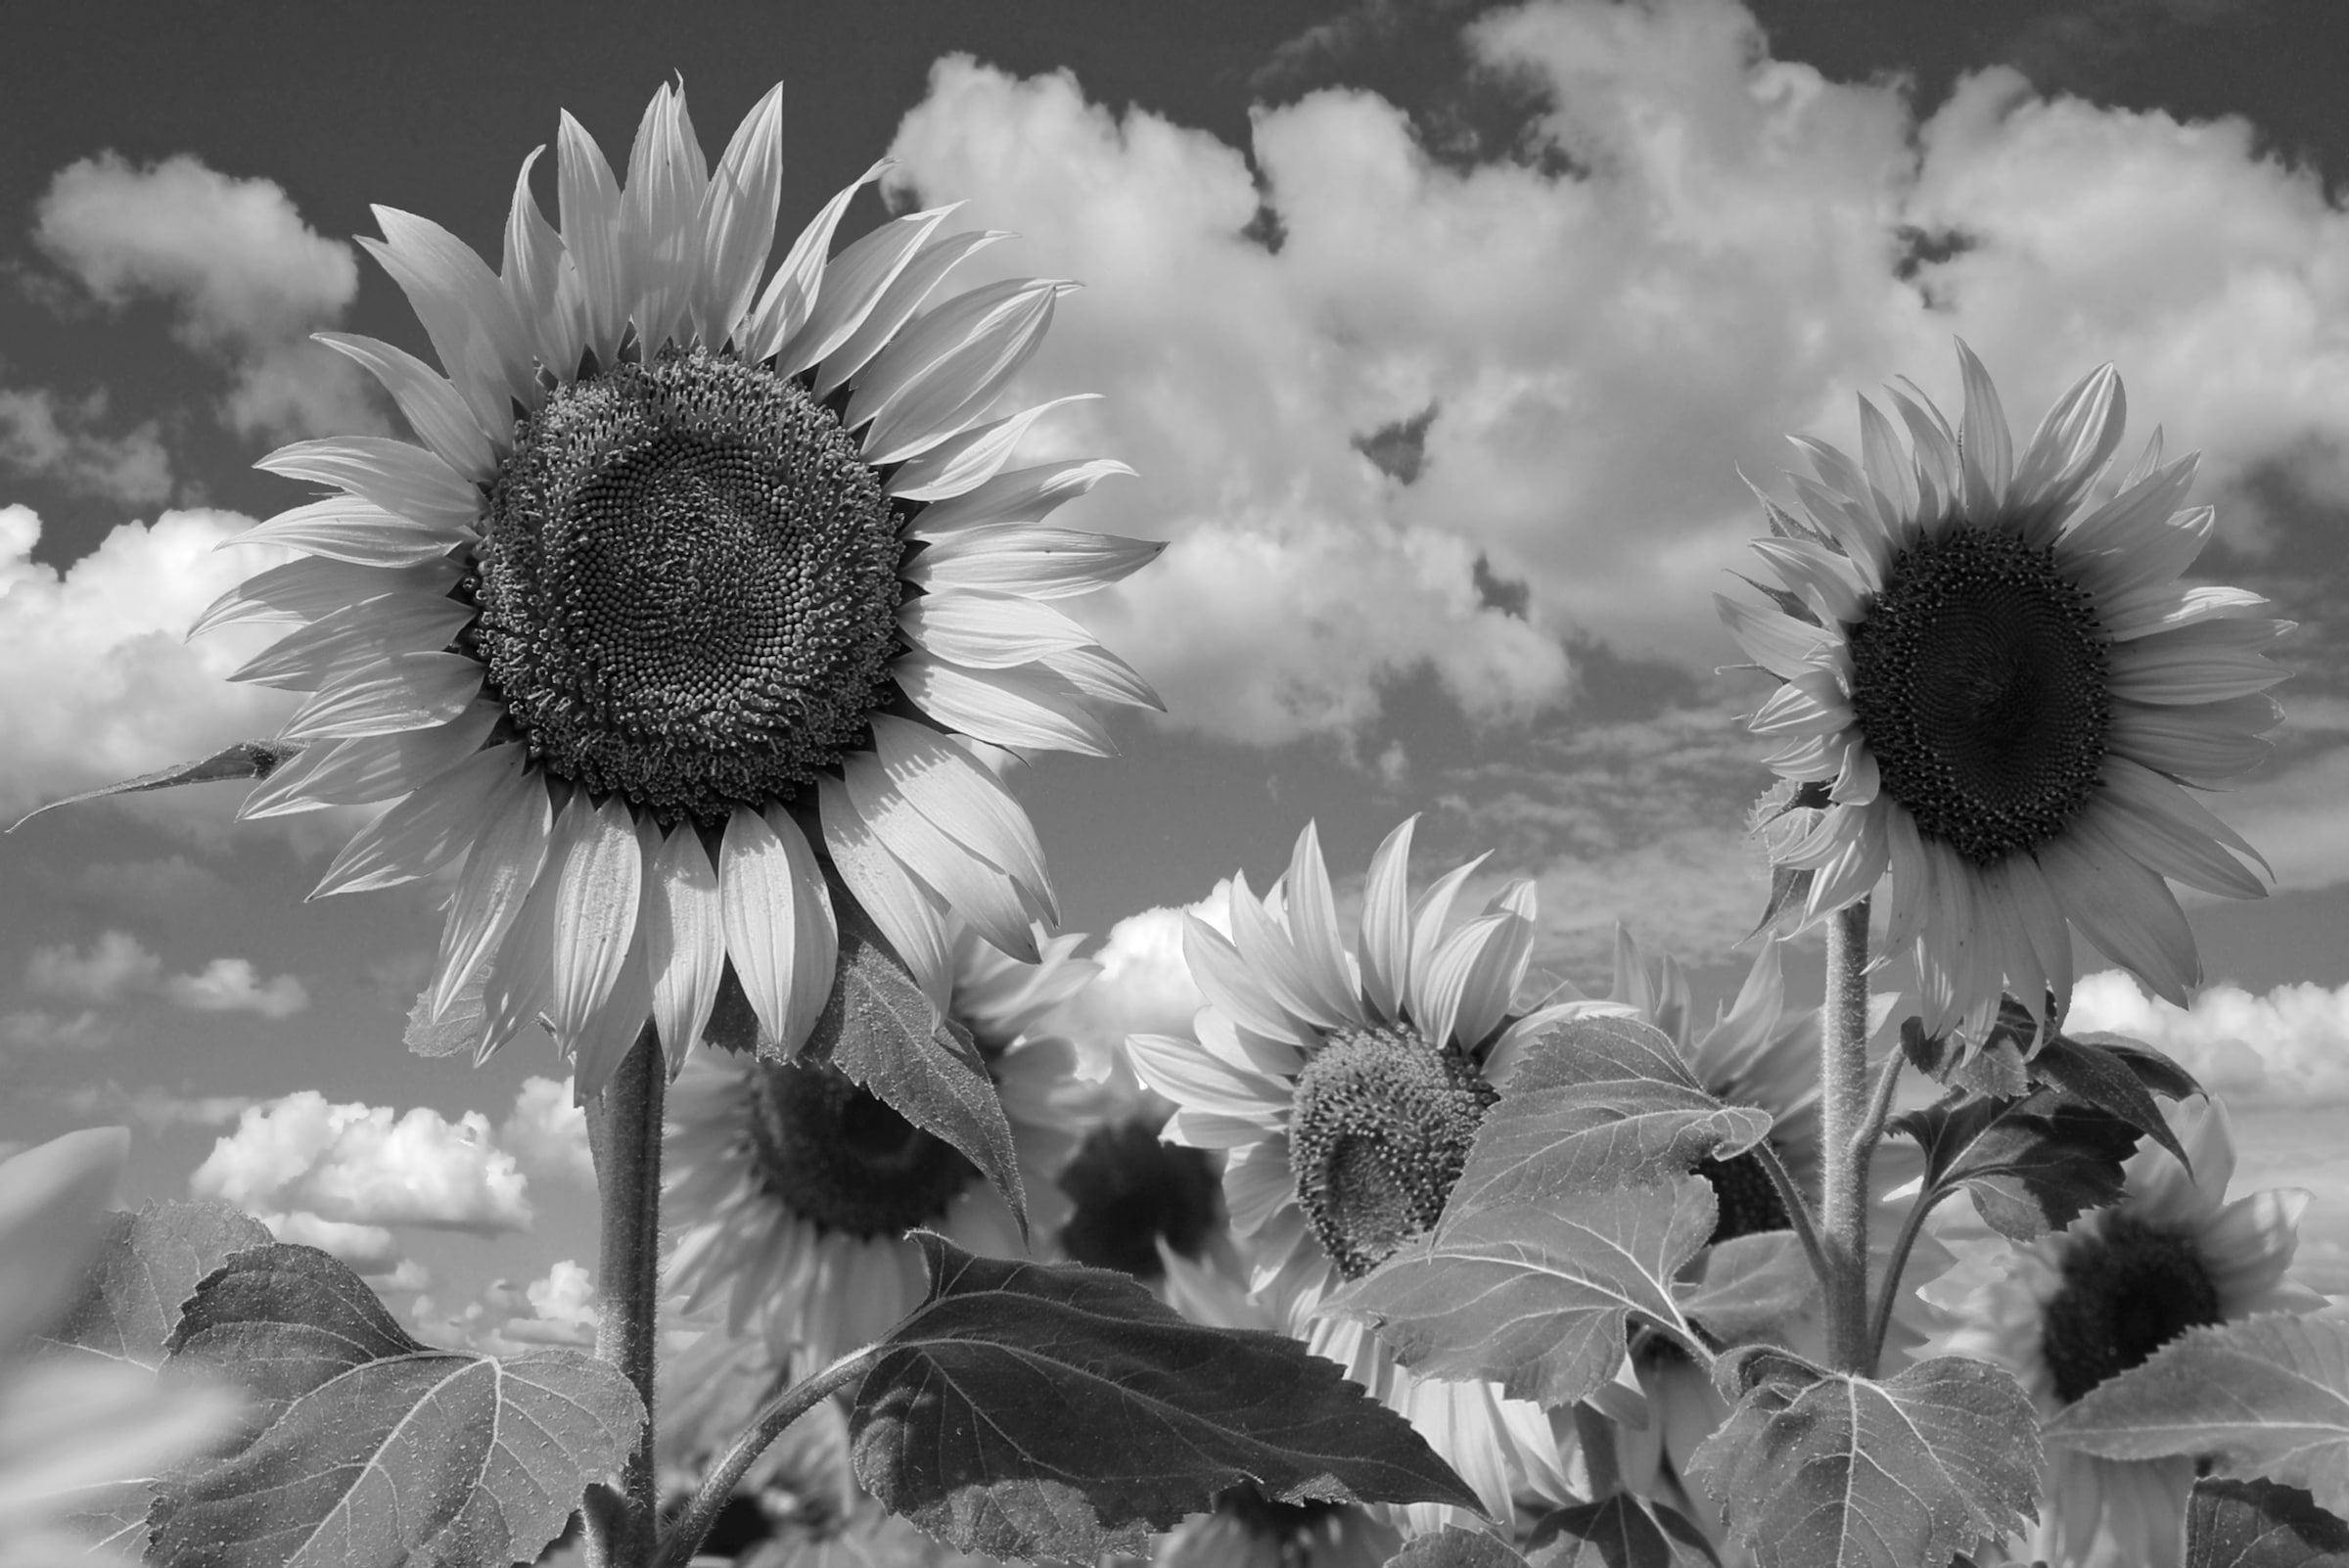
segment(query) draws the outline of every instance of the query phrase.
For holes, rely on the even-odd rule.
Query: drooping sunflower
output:
[[[1911,438],[1906,454],[1887,418],[1862,398],[1862,459],[1799,438],[1819,479],[1793,477],[1805,516],[1771,508],[1773,535],[1755,546],[1778,580],[1773,609],[1722,598],[1723,617],[1752,658],[1783,682],[1751,722],[1775,744],[1768,764],[1818,793],[1808,831],[1773,838],[1773,860],[1812,875],[1805,915],[1813,920],[1867,895],[1891,872],[1888,951],[1915,950],[1928,1031],[1937,1035],[2011,991],[2045,1023],[2050,991],[2060,1017],[2073,982],[2069,925],[2179,1004],[2200,973],[2192,935],[2164,878],[2234,898],[2261,896],[2255,851],[2181,787],[2215,788],[2259,762],[2280,710],[2264,692],[2285,674],[2263,652],[2289,625],[2260,614],[2266,600],[2238,589],[2180,583],[2212,532],[2211,508],[2182,511],[2197,459],[2161,463],[2159,432],[2108,502],[2085,504],[2121,439],[2126,398],[2109,365],[2093,372],[2057,400],[2018,456],[1988,372],[1960,343],[1965,407],[1958,432],[1919,392],[1889,392]]]
[[[828,1065],[711,1050],[694,1052],[668,1096],[663,1211],[677,1239],[665,1269],[664,1289],[684,1294],[689,1308],[724,1304],[727,1334],[760,1334],[775,1364],[800,1376],[879,1334],[924,1299],[928,1283],[918,1248],[903,1238],[911,1227],[929,1227],[981,1256],[1017,1257],[1028,1254],[1007,1202],[964,1156]],[[1070,956],[1081,938],[1068,934],[1040,942],[1040,963],[1014,961],[963,929],[950,945],[953,983],[945,1015],[969,1032],[989,1068],[1010,1124],[1034,1236],[1055,1236],[1070,1211],[1056,1177],[1101,1116],[1097,1088],[1075,1074],[1076,1047],[1037,1024],[1091,978],[1094,966]]]
[[[767,1036],[796,1048],[829,992],[838,932],[819,853],[937,999],[945,995],[948,910],[1009,953],[1035,958],[1031,920],[1057,915],[1033,825],[968,745],[1110,753],[1087,702],[1154,703],[1145,683],[1045,600],[1094,589],[1135,570],[1161,546],[1045,524],[1049,512],[1125,466],[1079,460],[1004,471],[1023,435],[1054,402],[990,419],[1005,386],[1041,342],[1064,284],[994,282],[929,302],[955,264],[999,235],[943,232],[951,208],[907,214],[828,255],[843,209],[876,167],[826,205],[767,277],[780,190],[779,87],[759,103],[710,168],[676,88],[662,87],[644,115],[622,186],[587,132],[566,115],[557,145],[558,229],[518,178],[499,271],[429,219],[378,207],[385,239],[361,241],[405,292],[441,362],[441,373],[388,343],[324,336],[383,381],[419,440],[350,437],[295,443],[259,466],[333,490],[246,533],[306,557],[248,579],[198,623],[278,619],[301,623],[239,675],[314,694],[284,731],[305,748],[253,795],[245,813],[396,801],[336,857],[318,894],[412,881],[463,860],[427,996],[436,1019],[484,977],[484,1054],[545,1009],[590,1096],[650,1014],[675,1070],[731,974]]]
[[[1561,1498],[1564,1467],[1546,1416],[1531,1403],[1503,1399],[1494,1384],[1416,1378],[1361,1324],[1314,1315],[1325,1297],[1435,1224],[1485,1112],[1499,1096],[1485,1064],[1516,1056],[1523,1041],[1563,1018],[1605,1005],[1575,999],[1513,1018],[1508,1014],[1535,941],[1533,884],[1514,882],[1472,917],[1454,922],[1453,905],[1480,859],[1454,869],[1413,901],[1406,884],[1413,817],[1391,833],[1371,860],[1358,941],[1351,952],[1340,940],[1334,898],[1313,825],[1303,831],[1276,896],[1262,900],[1235,875],[1229,938],[1193,916],[1185,932],[1185,958],[1208,1004],[1195,1015],[1196,1039],[1138,1034],[1128,1040],[1136,1073],[1175,1106],[1165,1135],[1178,1143],[1225,1150],[1224,1190],[1235,1233],[1254,1250],[1253,1286],[1284,1326],[1409,1419],[1474,1489],[1495,1519],[1512,1520],[1515,1493]],[[1405,1511],[1414,1531],[1434,1527],[1450,1509],[1418,1505]]]
[[[2191,1174],[2150,1139],[2127,1162],[2121,1201],[2084,1215],[2060,1231],[2023,1245],[1999,1240],[1967,1211],[1950,1212],[1945,1231],[1961,1251],[1960,1261],[1925,1290],[1956,1316],[1957,1325],[1931,1350],[1997,1361],[2014,1372],[2045,1416],[2053,1414],[2192,1327],[2234,1321],[2261,1312],[2304,1312],[2324,1307],[2326,1298],[2288,1279],[2307,1192],[2271,1188],[2228,1201],[2236,1149],[2224,1104],[2199,1098],[2161,1107],[2191,1164]],[[2032,1553],[2076,1568],[2177,1568],[2182,1561],[2184,1511],[2195,1469],[2190,1457],[2137,1461],[2105,1459],[2050,1445],[2047,1489]]]

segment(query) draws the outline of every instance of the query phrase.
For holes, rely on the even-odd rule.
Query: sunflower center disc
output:
[[[911,1125],[894,1109],[826,1063],[789,1064],[760,1061],[750,1080],[754,1101],[750,1122],[760,1181],[773,1198],[821,1228],[863,1238],[896,1237],[907,1228],[937,1220],[979,1173],[952,1145]]]
[[[1717,1201],[1717,1222],[1707,1244],[1717,1244],[1745,1235],[1791,1228],[1792,1222],[1774,1183],[1755,1154],[1749,1151],[1725,1162],[1708,1157],[1700,1160],[1694,1170],[1712,1185]]]
[[[1912,816],[1921,835],[1944,843],[1975,865],[1987,866],[2058,835],[2089,800],[2098,780],[2111,719],[2105,635],[2089,594],[2057,570],[2053,552],[2004,530],[1962,526],[1901,551],[1866,618],[1849,632],[1855,674],[1852,704],[1884,790]]]
[[[1157,1243],[1162,1236],[1176,1255],[1195,1259],[1219,1216],[1220,1180],[1206,1151],[1162,1142],[1148,1121],[1130,1120],[1099,1128],[1090,1133],[1057,1178],[1075,1208],[1061,1234],[1070,1257],[1088,1266],[1118,1269],[1143,1280],[1159,1278],[1164,1270]]]
[[[493,489],[480,582],[482,652],[530,753],[553,772],[600,794],[616,792],[666,819],[722,820],[734,807],[787,799],[860,739],[894,653],[899,550],[891,505],[853,441],[797,382],[706,350],[666,350],[650,364],[625,363],[557,391],[518,427],[514,451]]]
[[[2220,1299],[2192,1238],[2147,1225],[2126,1215],[2111,1214],[2094,1233],[2075,1242],[2063,1256],[2060,1287],[2043,1310],[2043,1351],[2058,1399],[2069,1405],[2105,1380],[2138,1365],[2186,1329],[2223,1321]]]
[[[1454,1052],[1432,1051],[1408,1026],[1388,1030],[1345,1030],[1334,1033],[1310,1056],[1295,1084],[1291,1129],[1291,1164],[1298,1196],[1326,1252],[1347,1279],[1358,1278],[1435,1223],[1462,1169],[1482,1115],[1499,1096],[1468,1060]]]

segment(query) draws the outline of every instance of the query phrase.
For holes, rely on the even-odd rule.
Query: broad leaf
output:
[[[2072,1038],[2058,1034],[2045,1043],[2031,1064],[2036,1077],[2068,1092],[2075,1099],[2110,1114],[2165,1148],[2190,1171],[2186,1152],[2153,1098],[2156,1090],[2174,1099],[2200,1091],[2200,1085],[2182,1068],[2147,1048],[2131,1044],[2126,1052],[2094,1039]]]
[[[835,894],[839,933],[837,981],[806,1046],[806,1057],[832,1063],[917,1127],[957,1148],[1003,1195],[1026,1237],[1027,1204],[1010,1125],[986,1062],[968,1032],[939,1011],[852,899]]]
[[[1383,1568],[1529,1568],[1528,1559],[1506,1544],[1486,1533],[1449,1525],[1436,1534],[1420,1536],[1406,1543],[1399,1553],[1388,1559]]]
[[[1640,1020],[1618,1015],[1567,1020],[1535,1039],[1499,1101],[1488,1110],[1445,1209],[1457,1218],[1502,1204],[1546,1202],[1559,1195],[1668,1180],[1690,1172],[1703,1157],[1727,1159],[1749,1149],[1769,1132],[1773,1118],[1755,1107],[1723,1105],[1698,1083],[1669,1036]]]
[[[2018,1098],[2030,1091],[2030,1077],[2021,1049],[2011,1037],[1996,1032],[1969,1051],[1954,1037],[1925,1035],[1920,1017],[1904,1019],[1900,1029],[1900,1042],[1908,1061],[1921,1073],[1951,1088],[1967,1094],[1999,1098]]]
[[[1143,1551],[1145,1535],[1211,1506],[1218,1493],[1246,1481],[1276,1500],[1435,1501],[1474,1509],[1477,1498],[1408,1423],[1294,1338],[1265,1332],[1207,1328],[1186,1321],[1128,1276],[1106,1270],[977,1258],[929,1233],[916,1234],[932,1276],[928,1300],[889,1334],[857,1392],[850,1425],[856,1477],[885,1505],[960,1549],[1005,1556],[1091,1559],[1104,1550]]]
[[[2050,1086],[2018,1099],[1947,1100],[1893,1118],[1888,1130],[1916,1139],[1927,1157],[1926,1198],[1960,1185],[1968,1191],[1985,1222],[2012,1240],[2026,1241],[2067,1224],[2085,1211],[2118,1201],[2124,1186],[2123,1163],[2138,1145],[2139,1130],[2118,1117]]]
[[[484,1001],[488,972],[486,966],[461,987],[439,1018],[432,1016],[432,990],[422,991],[409,1010],[403,1032],[403,1042],[412,1053],[433,1058],[476,1051],[484,1040],[486,1019]]]
[[[240,1252],[201,1283],[169,1342],[170,1361],[243,1383],[253,1398],[245,1427],[217,1457],[159,1482],[150,1556],[178,1568],[391,1568],[411,1562],[491,1568],[532,1558],[559,1533],[589,1481],[620,1468],[645,1419],[634,1390],[616,1369],[573,1351],[549,1350],[502,1360],[425,1347],[405,1333],[349,1267],[314,1248],[277,1243]]]
[[[1721,1504],[1731,1531],[1754,1550],[1759,1568],[1914,1568],[2020,1529],[2032,1515],[2043,1470],[2034,1407],[2012,1376],[1988,1362],[1958,1358],[1926,1360],[1882,1384],[1841,1374],[1790,1375],[1788,1359],[1756,1357],[1750,1364],[1774,1369],[1749,1384],[1728,1420],[1696,1450],[1687,1473]]]
[[[1798,1237],[1790,1231],[1770,1231],[1734,1237],[1706,1249],[1697,1280],[1678,1284],[1680,1311],[1720,1343],[1732,1345],[1767,1336],[1778,1338],[1785,1322],[1803,1313],[1818,1296],[1820,1283]]]
[[[2196,1481],[2188,1503],[2186,1568],[2349,1568],[2349,1523],[2317,1506],[2308,1492],[2268,1482],[2207,1478]]]
[[[273,739],[234,743],[211,756],[122,780],[44,804],[19,818],[7,831],[12,832],[46,811],[112,796],[151,791],[187,784],[241,779],[263,780],[303,748],[304,743]]]
[[[2349,1315],[2335,1310],[2304,1316],[2277,1313],[2189,1332],[2164,1346],[2145,1361],[2100,1384],[2047,1424],[2047,1440],[2109,1458],[2138,1459],[2178,1453],[2210,1457],[2220,1478],[2265,1479],[2306,1489],[2330,1513],[2349,1516]]]
[[[1701,1178],[1681,1177],[1672,1185],[1566,1195],[1544,1204],[1488,1208],[1443,1220],[1437,1228],[1329,1298],[1321,1310],[1367,1320],[1404,1364],[1428,1377],[1499,1381],[1508,1395],[1555,1407],[1588,1397],[1610,1378],[1626,1353],[1627,1322],[1632,1314],[1693,1337],[1674,1298],[1672,1278],[1704,1245],[1717,1217],[1712,1189]]]
[[[1720,1568],[1719,1558],[1699,1529],[1671,1507],[1619,1492],[1601,1499],[1556,1510],[1542,1521],[1529,1541],[1530,1568]]]

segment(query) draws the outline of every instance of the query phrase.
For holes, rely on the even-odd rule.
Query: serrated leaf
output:
[[[1720,1503],[1730,1530],[1753,1549],[1758,1568],[1913,1568],[2019,1530],[2032,1517],[2043,1472],[2034,1407],[2011,1375],[1987,1361],[1939,1357],[1913,1365],[1883,1383],[1829,1372],[1813,1380],[1773,1376],[1749,1387],[1726,1423],[1693,1453],[1686,1472]]]
[[[2012,1036],[1995,1031],[1973,1049],[1965,1050],[1955,1037],[1925,1035],[1920,1017],[1905,1018],[1900,1028],[1900,1043],[1909,1062],[1920,1072],[1951,1088],[1974,1095],[2001,1098],[2019,1098],[2031,1091],[2031,1077],[2021,1049]]]
[[[1773,1118],[1759,1108],[1724,1105],[1699,1084],[1669,1036],[1636,1018],[1600,1016],[1567,1020],[1533,1041],[1498,1102],[1488,1110],[1445,1209],[1449,1218],[1501,1205],[1547,1202],[1558,1195],[1662,1181],[1686,1174],[1703,1158],[1730,1159],[1767,1136]]]
[[[839,935],[836,983],[805,1048],[808,1058],[829,1061],[911,1123],[958,1149],[1002,1193],[1026,1238],[1027,1207],[1011,1126],[985,1059],[966,1029],[938,1010],[852,899],[835,891]]]
[[[1945,1101],[1894,1118],[1887,1129],[1917,1140],[1927,1159],[1927,1195],[1959,1185],[1967,1190],[1985,1222],[2012,1240],[2027,1241],[2069,1223],[2083,1212],[2118,1201],[2126,1182],[2123,1163],[2137,1147],[2139,1130],[2119,1118],[2050,1086],[2014,1100],[1979,1099]]]
[[[151,791],[187,784],[239,779],[264,780],[284,762],[302,749],[304,743],[285,740],[258,740],[234,743],[207,757],[105,785],[39,806],[15,821],[7,831],[12,832],[46,811],[116,795]]]
[[[1428,1377],[1498,1381],[1509,1396],[1557,1407],[1588,1396],[1610,1378],[1625,1356],[1628,1319],[1633,1314],[1693,1337],[1673,1297],[1672,1278],[1705,1244],[1717,1217],[1712,1187],[1701,1178],[1683,1177],[1672,1184],[1565,1195],[1543,1203],[1489,1208],[1443,1220],[1435,1229],[1329,1298],[1320,1310],[1368,1321],[1402,1363]]]
[[[275,1242],[239,1253],[201,1282],[169,1342],[169,1362],[240,1382],[252,1395],[248,1422],[216,1459],[159,1482],[150,1555],[176,1568],[392,1568],[412,1562],[458,1568],[496,1568],[534,1557],[563,1527],[588,1481],[620,1468],[646,1417],[632,1387],[617,1369],[570,1350],[547,1350],[503,1360],[426,1347],[405,1333],[348,1266],[314,1248]]]
[[[1489,1534],[1447,1524],[1438,1534],[1420,1536],[1406,1543],[1401,1551],[1387,1560],[1383,1568],[1529,1568],[1528,1559],[1510,1546]]]
[[[2318,1505],[2336,1515],[2349,1515],[2349,1317],[2337,1310],[2312,1314],[2267,1314],[2236,1322],[2190,1330],[2131,1369],[2104,1381],[2048,1422],[2046,1440],[2105,1457],[2135,1459],[2184,1453],[2209,1457],[2219,1478],[2270,1480],[2308,1490]]]
[[[1719,1568],[1720,1560],[1701,1531],[1673,1508],[1619,1492],[1601,1499],[1562,1508],[1544,1517],[1529,1541],[1529,1568]]]
[[[2106,1111],[2160,1144],[2190,1171],[2185,1150],[2160,1110],[2143,1074],[2152,1072],[2166,1086],[2162,1089],[2171,1099],[2200,1091],[2200,1086],[2184,1069],[2142,1046],[2129,1057],[2099,1042],[2058,1035],[2045,1042],[2031,1064],[2036,1077],[2068,1092],[2075,1099]]]
[[[1771,873],[1771,883],[1764,912],[1745,940],[1750,941],[1796,916],[1807,902],[1816,871],[1773,864]]]
[[[1780,1337],[1784,1323],[1804,1312],[1818,1296],[1820,1284],[1798,1236],[1786,1230],[1737,1236],[1711,1246],[1704,1255],[1699,1278],[1677,1286],[1681,1314],[1721,1343],[1732,1345],[1766,1336]]]
[[[927,1232],[916,1234],[932,1278],[927,1301],[888,1335],[856,1394],[850,1427],[856,1477],[884,1504],[958,1549],[1006,1556],[1091,1559],[1104,1550],[1142,1551],[1145,1535],[1210,1506],[1218,1493],[1246,1481],[1275,1500],[1433,1501],[1476,1509],[1476,1497],[1407,1422],[1297,1340],[1261,1331],[1206,1328],[1186,1321],[1128,1276],[1106,1270],[977,1258]]]
[[[438,1057],[476,1050],[483,1038],[485,1026],[484,992],[489,972],[485,965],[457,992],[446,1011],[438,1020],[432,1016],[432,992],[429,988],[420,993],[407,1013],[402,1041],[412,1053],[428,1057]]]
[[[2186,1527],[2186,1568],[2349,1568],[2349,1523],[2318,1506],[2308,1492],[2264,1481],[2204,1478],[2195,1482],[2188,1503]]]

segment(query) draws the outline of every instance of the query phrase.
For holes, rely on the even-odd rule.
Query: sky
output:
[[[278,443],[321,434],[400,431],[384,399],[307,335],[351,330],[430,351],[397,292],[354,244],[378,204],[430,215],[494,257],[517,168],[571,110],[618,160],[654,86],[677,72],[712,151],[767,86],[783,80],[785,230],[884,155],[895,168],[850,208],[844,240],[892,211],[958,200],[970,224],[1014,231],[964,272],[1079,279],[1014,395],[1104,394],[1054,420],[1036,456],[1115,455],[1137,470],[1061,514],[1089,528],[1173,541],[1157,565],[1073,609],[1158,686],[1169,714],[1112,717],[1120,759],[1046,759],[1018,779],[1074,928],[1109,968],[1084,1025],[1100,1034],[1181,1006],[1170,934],[1237,868],[1267,886],[1310,817],[1343,885],[1396,821],[1417,811],[1421,874],[1491,850],[1485,880],[1536,878],[1546,968],[1596,987],[1619,919],[1725,994],[1765,890],[1741,824],[1768,777],[1740,721],[1764,695],[1714,616],[1759,522],[1741,474],[1783,495],[1788,433],[1856,444],[1855,397],[1904,374],[1955,408],[1957,336],[1985,357],[2018,427],[2097,363],[2118,365],[2133,432],[2205,454],[2196,494],[2220,519],[2197,576],[2257,589],[2298,623],[2274,761],[2214,807],[2269,856],[2276,891],[2258,903],[2191,902],[2209,983],[2188,1011],[2162,1006],[2117,975],[2084,985],[2080,1017],[2170,1048],[2230,1095],[2247,1145],[2238,1184],[2313,1187],[2307,1258],[2349,1290],[2349,1169],[2332,1155],[2349,1087],[2349,115],[2318,0],[2005,0],[1964,7],[1893,0],[1100,5],[1072,0],[663,8],[517,3],[334,10],[260,0],[224,11],[92,4],[27,13],[0,63],[0,815],[273,731],[286,698],[223,679],[258,643],[180,633],[258,559],[219,542],[305,495],[251,465]],[[237,787],[214,785],[44,815],[0,848],[0,1142],[122,1121],[138,1134],[124,1197],[222,1196],[355,1262],[428,1330],[483,1344],[577,1337],[592,1280],[592,1188],[562,1065],[544,1040],[519,1042],[481,1070],[405,1053],[399,1034],[438,932],[432,887],[301,901],[355,819],[332,812],[236,824]]]

